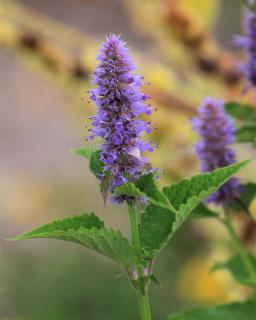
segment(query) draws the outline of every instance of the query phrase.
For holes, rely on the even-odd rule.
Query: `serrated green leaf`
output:
[[[256,300],[252,300],[244,303],[234,303],[206,308],[197,308],[185,311],[175,315],[170,316],[168,320],[226,320],[255,320],[256,310]]]
[[[256,287],[256,284],[255,279],[252,279],[244,265],[244,264],[241,259],[237,254],[227,261],[223,262],[218,262],[214,264],[211,270],[215,271],[223,269],[227,269],[233,276],[237,281],[247,286],[249,286]],[[256,275],[256,258],[250,254],[248,252],[248,258],[249,258],[254,269]]]
[[[82,157],[87,158],[85,159],[90,160],[92,156],[95,151],[92,148],[88,147],[82,147],[84,148],[79,148],[71,149],[72,153],[73,153]]]
[[[34,229],[31,231],[23,234],[12,239],[10,240],[21,240],[26,239],[33,238],[37,235],[41,234],[54,232],[56,231],[60,231],[77,230],[82,227],[89,229],[93,228],[93,227],[97,228],[101,228],[104,227],[104,222],[99,219],[94,213],[86,214],[88,213],[82,213],[84,214],[76,215],[59,220],[55,220],[50,223],[46,224]]]
[[[247,124],[240,128],[236,130],[236,138],[237,142],[246,143],[254,143],[256,138],[256,124],[254,123],[252,124]]]
[[[225,103],[224,107],[227,114],[228,114],[231,116],[240,120],[246,120],[250,121],[254,119],[256,119],[256,110],[250,106],[248,105],[243,105],[239,103],[235,102],[227,102],[229,103]]]
[[[141,217],[140,227],[139,225],[141,243],[143,251],[144,258],[150,260],[154,258],[164,247],[186,219],[191,211],[197,207],[201,202],[222,185],[234,174],[244,167],[249,161],[245,161],[227,167],[218,169],[210,173],[206,173],[195,176],[191,179],[184,180],[179,183],[175,184],[170,187],[166,187],[162,190],[176,211],[174,212],[164,207],[159,207],[153,204],[147,206]]]
[[[218,188],[230,179],[232,175],[236,173],[246,166],[251,160],[247,160],[239,163],[234,164],[225,167],[219,168],[213,171],[200,174],[195,176],[190,179],[186,179],[169,187],[164,187],[163,191],[173,205],[176,210],[180,210],[181,206],[187,203],[191,198],[196,199],[196,202],[198,202],[199,198],[203,198],[202,200],[218,189]],[[200,201],[197,205],[201,202]]]
[[[161,249],[166,243],[168,240],[169,235],[172,229],[173,224],[175,219],[175,215],[170,210],[151,204],[146,207],[144,211],[141,215],[139,230],[142,251],[143,253],[143,257],[150,260],[154,258],[158,254]]]
[[[170,187],[166,187],[162,190],[168,198],[170,202],[173,206],[178,212],[177,212],[170,236],[171,237],[187,218],[190,212],[195,208],[206,198],[220,187],[229,180],[229,178],[247,165],[249,162],[248,160],[225,167],[214,170],[214,171],[194,176],[190,179],[183,180],[179,183],[174,184]]]
[[[122,266],[127,268],[135,264],[137,261],[133,248],[129,244],[128,240],[122,236],[122,234],[118,231],[104,228],[103,223],[93,214],[90,215],[84,214],[82,215],[55,221],[51,223],[35,229],[11,240],[20,240],[36,238],[52,238],[77,243],[104,255],[118,263]]]
[[[191,217],[196,219],[203,218],[214,218],[218,217],[218,214],[215,212],[211,210],[201,203],[192,211],[190,215]]]

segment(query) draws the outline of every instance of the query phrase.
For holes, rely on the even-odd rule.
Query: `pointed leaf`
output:
[[[88,147],[82,147],[84,148],[79,148],[71,149],[72,153],[76,154],[77,155],[81,156],[87,159],[88,160],[90,160],[92,156],[95,151],[92,148]]]
[[[187,218],[190,212],[194,209],[206,198],[223,184],[235,173],[244,167],[249,162],[247,161],[241,163],[218,169],[210,173],[206,173],[195,176],[189,180],[184,180],[179,183],[175,184],[170,187],[165,187],[163,191],[176,211],[176,213],[164,207],[159,207],[152,204],[146,207],[145,211],[141,214],[141,221],[139,226],[141,243],[143,251],[144,258],[150,260],[154,258],[168,242],[181,225]]]
[[[55,220],[50,223],[44,225],[34,229],[31,231],[23,234],[12,239],[10,240],[20,240],[32,238],[41,237],[40,235],[45,233],[49,233],[57,231],[62,231],[77,230],[83,227],[89,229],[93,228],[93,227],[97,228],[101,228],[104,227],[104,222],[99,219],[94,213],[86,214],[88,213],[83,213],[83,214],[65,218],[61,220]]]
[[[110,229],[103,228],[103,222],[98,219],[94,214],[89,215],[83,214],[84,215],[59,220],[35,229],[29,232],[15,238],[12,240],[19,240],[35,238],[52,238],[77,243],[104,255],[118,263],[124,267],[129,267],[137,262],[137,259],[133,249],[129,244],[127,239],[123,237],[121,232]]]
[[[181,206],[187,203],[191,198],[195,198],[195,199],[208,197],[212,193],[217,190],[220,186],[230,179],[232,175],[236,173],[246,166],[251,160],[247,160],[242,162],[238,163],[225,167],[219,168],[213,171],[200,174],[195,176],[190,179],[186,179],[169,187],[164,187],[163,191],[166,195],[171,203],[172,203],[176,210],[179,210]]]
[[[235,164],[225,167],[217,169],[211,172],[205,173],[195,176],[190,179],[184,180],[179,183],[175,184],[170,187],[166,187],[162,190],[168,198],[170,202],[178,212],[177,212],[170,236],[171,237],[175,232],[182,224],[186,219],[191,211],[195,208],[206,198],[212,193],[214,192],[226,182],[227,182],[229,178],[247,165],[250,161],[243,161],[243,162]]]
[[[175,315],[170,316],[168,320],[223,320],[221,319],[230,320],[255,320],[256,308],[256,301],[252,300],[244,303],[234,303],[206,308],[197,308],[185,311]]]

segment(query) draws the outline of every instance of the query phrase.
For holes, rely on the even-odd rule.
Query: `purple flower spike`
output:
[[[252,11],[248,10],[246,13],[244,27],[246,36],[234,36],[234,46],[244,49],[247,54],[247,61],[239,66],[240,71],[244,74],[248,82],[247,87],[256,87],[256,14]]]
[[[148,98],[148,96],[140,92],[142,76],[134,75],[135,68],[128,54],[124,43],[120,40],[119,36],[114,35],[110,35],[102,45],[100,49],[100,53],[98,57],[99,63],[96,67],[93,78],[93,83],[97,88],[90,90],[90,97],[97,106],[97,113],[92,119],[92,125],[91,134],[88,139],[92,139],[96,136],[103,138],[101,160],[104,164],[104,176],[108,175],[109,179],[109,190],[112,192],[114,188],[127,181],[136,181],[143,174],[152,170],[151,166],[147,163],[146,159],[141,156],[141,153],[146,150],[152,151],[152,145],[141,140],[141,136],[143,132],[150,133],[150,123],[137,118],[142,114],[149,114],[153,108],[145,102]],[[126,200],[124,196],[120,196],[114,200],[119,203]]]
[[[197,132],[201,139],[196,145],[196,152],[201,161],[201,170],[204,172],[210,172],[217,168],[223,167],[231,164],[236,161],[236,156],[234,151],[228,147],[232,143],[236,140],[234,135],[235,131],[232,121],[225,113],[223,107],[224,102],[221,99],[205,98],[200,108],[198,117],[192,120],[192,129]],[[232,178],[227,182],[221,188],[210,196],[207,200],[208,203],[213,202],[219,205],[223,205],[229,203],[237,197],[242,190],[242,186],[237,178]]]

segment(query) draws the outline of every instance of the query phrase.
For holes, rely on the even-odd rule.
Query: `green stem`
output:
[[[148,295],[147,289],[146,289],[144,294],[143,294],[140,292],[137,293],[137,297],[139,305],[141,317],[141,319],[146,320],[152,320],[150,309],[150,307]]]
[[[140,243],[138,226],[137,215],[136,211],[133,205],[129,204],[128,206],[129,218],[131,234],[131,238],[132,244],[137,256],[139,257],[139,260],[141,260],[141,252]]]
[[[139,235],[138,223],[137,218],[137,214],[133,204],[128,204],[129,220],[130,224],[131,238],[132,244],[138,258],[139,258],[139,262],[141,262],[141,249]],[[141,282],[140,285],[136,289],[138,302],[141,316],[141,320],[152,320],[149,301],[148,292],[147,286],[145,284],[141,288],[143,282]],[[142,278],[143,276],[143,269],[141,265],[137,265],[137,270],[139,279],[138,280],[139,282]]]
[[[239,255],[247,271],[249,276],[256,281],[256,275],[255,271],[248,254],[247,253],[245,249],[237,235],[232,224],[230,220],[226,214],[226,218],[223,221],[224,224],[235,247],[237,252]]]

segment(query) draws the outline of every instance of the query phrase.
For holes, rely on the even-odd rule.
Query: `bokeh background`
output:
[[[152,95],[152,102],[158,109],[151,117],[152,122],[157,124],[158,130],[152,133],[151,139],[159,145],[159,149],[149,156],[152,164],[163,172],[158,184],[170,183],[198,172],[199,168],[193,147],[196,139],[190,128],[189,120],[194,114],[204,95],[220,96],[227,100],[252,101],[251,94],[242,95],[243,81],[235,67],[236,59],[244,59],[239,52],[235,52],[231,44],[232,35],[242,31],[243,4],[237,0],[36,0],[0,0],[0,142],[1,146],[0,165],[0,320],[61,320],[138,319],[136,301],[127,281],[118,268],[109,261],[76,245],[53,240],[33,240],[21,242],[9,242],[2,240],[54,219],[84,212],[94,211],[104,219],[107,225],[120,229],[127,235],[127,217],[124,209],[110,204],[104,209],[97,182],[88,170],[86,161],[73,155],[69,149],[85,145],[87,117],[94,112],[94,107],[82,99],[84,91],[90,87],[90,77],[96,62],[95,58],[100,42],[111,32],[120,34],[127,43],[140,71],[148,82],[142,89]],[[171,313],[192,305],[202,304],[212,304],[246,298],[249,293],[244,287],[238,286],[227,272],[209,273],[211,263],[228,255],[229,247],[224,231],[213,221],[188,221],[178,233],[156,263],[156,274],[162,286],[153,285],[150,292],[154,319],[165,319]],[[241,236],[253,247],[255,232],[245,233],[250,222],[238,217]],[[249,146],[235,146],[241,159],[255,156]],[[245,180],[255,178],[256,173],[252,166],[242,173]]]

